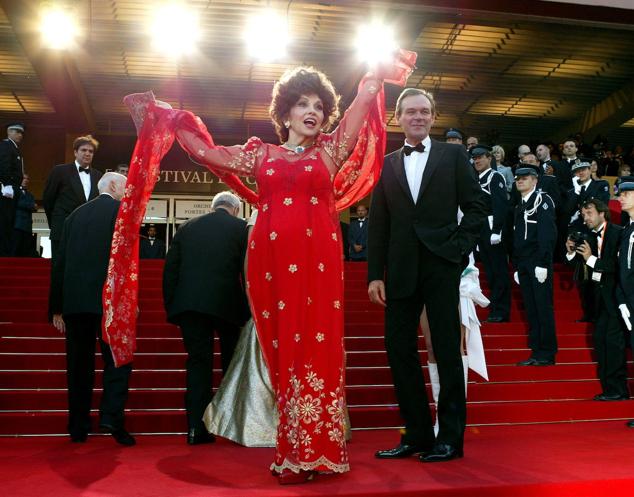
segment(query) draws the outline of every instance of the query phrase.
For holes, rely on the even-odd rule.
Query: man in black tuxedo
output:
[[[24,126],[18,123],[7,126],[7,138],[0,142],[0,256],[11,256],[13,249],[13,243],[15,215],[23,173],[23,162],[19,148],[24,132]]]
[[[561,191],[566,191],[572,187],[572,177],[569,169],[558,162],[551,159],[550,154],[550,150],[547,145],[542,143],[536,147],[536,156],[540,163],[543,170],[546,174],[553,175],[557,178]]]
[[[487,321],[493,323],[508,322],[510,314],[511,292],[506,251],[502,242],[504,225],[507,219],[509,204],[506,186],[504,178],[501,174],[491,168],[492,162],[491,147],[479,144],[471,149],[471,155],[474,161],[474,167],[478,175],[480,187],[485,194],[489,209],[491,213],[481,232],[478,242],[478,249],[490,289],[490,311]]]
[[[102,290],[107,274],[111,243],[120,202],[125,190],[126,177],[110,171],[98,182],[99,196],[75,210],[65,221],[59,246],[58,256],[53,264],[50,300],[54,326],[66,336],[69,419],[68,427],[72,442],[85,442],[90,428],[90,414],[95,372],[95,338],[99,339],[104,364],[103,385],[99,425],[102,431],[111,433],[117,442],[123,445],[135,445],[135,439],[124,429],[124,409],[128,391],[128,384],[132,364],[115,367],[110,347],[102,340],[101,329],[103,311],[102,302]]]
[[[93,158],[99,144],[91,135],[77,137],[73,144],[75,159],[73,163],[55,166],[49,175],[45,187],[42,200],[50,230],[50,236],[53,262],[56,258],[58,249],[65,220],[71,212],[84,203],[97,197],[98,193],[97,183],[102,176],[102,172],[95,170],[92,166]]]
[[[608,182],[604,180],[595,180],[591,178],[590,161],[584,159],[572,166],[572,172],[575,176],[574,187],[568,191],[565,213],[569,220],[568,233],[577,232],[588,233],[588,229],[584,223],[581,209],[585,202],[595,198],[608,205],[610,198],[610,191]],[[575,269],[575,279],[579,292],[583,313],[580,322],[592,322],[596,317],[594,287],[591,283],[588,268],[582,264]]]
[[[562,148],[563,159],[561,160],[561,164],[566,167],[568,171],[572,174],[572,167],[581,160],[577,156],[577,145],[575,141],[571,139],[564,141]]]
[[[149,225],[147,232],[147,237],[141,237],[140,242],[140,259],[165,259],[166,250],[165,243],[161,240],[157,238],[157,231],[155,225]]]
[[[245,323],[249,315],[242,275],[247,243],[246,221],[237,218],[241,201],[230,192],[222,192],[214,197],[212,204],[213,212],[190,220],[179,228],[170,246],[166,259],[163,277],[163,295],[168,321],[180,327],[187,352],[187,388],[185,399],[189,431],[187,441],[191,445],[213,442],[215,438],[207,432],[202,420],[205,410],[212,398],[213,331],[220,337],[222,370],[226,373],[238,340],[241,326]]]
[[[420,459],[426,462],[443,461],[462,456],[466,413],[465,387],[460,346],[460,330],[458,310],[458,287],[463,264],[475,245],[488,214],[486,202],[464,147],[431,140],[429,133],[437,115],[432,95],[423,90],[410,88],[402,92],[397,102],[396,115],[406,137],[405,146],[386,156],[381,177],[373,193],[368,244],[368,293],[372,302],[385,306],[385,342],[400,409],[406,428],[399,445],[393,449],[377,451],[376,458],[399,458],[421,453]],[[417,347],[417,332],[422,309],[426,306],[441,383],[438,407],[440,429],[436,440]],[[464,215],[459,225],[457,219],[458,207]]]
[[[627,376],[625,358],[625,338],[621,328],[616,299],[616,278],[618,267],[617,260],[622,227],[610,223],[610,211],[606,204],[597,199],[592,199],[585,202],[582,208],[583,219],[596,243],[590,244],[586,241],[578,245],[569,239],[567,243],[567,255],[569,259],[577,254],[582,257],[590,272],[589,283],[594,285],[595,307],[597,313],[593,338],[598,368],[598,374],[602,388],[602,393],[595,395],[594,400],[602,401],[625,400],[629,398],[627,386]]]
[[[351,261],[367,261],[368,226],[369,222],[367,217],[368,211],[366,206],[362,205],[358,205],[356,209],[357,219],[351,221],[348,233],[349,251],[349,257]]]

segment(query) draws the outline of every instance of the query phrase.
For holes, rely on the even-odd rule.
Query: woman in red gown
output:
[[[301,67],[287,72],[274,87],[270,113],[282,145],[266,144],[254,137],[243,146],[217,147],[199,118],[188,112],[171,109],[148,94],[126,96],[126,102],[141,130],[129,172],[128,186],[117,222],[107,282],[104,288],[104,329],[118,365],[131,360],[135,345],[130,329],[134,329],[137,278],[134,257],[139,224],[161,160],[175,138],[196,162],[208,167],[244,197],[258,205],[259,217],[249,241],[247,285],[259,339],[268,367],[280,417],[274,459],[271,468],[282,484],[308,481],[316,472],[339,473],[350,470],[343,426],[346,406],[344,393],[343,274],[341,238],[337,209],[343,209],[369,193],[379,177],[385,148],[385,113],[382,80],[368,74],[360,84],[358,94],[333,132],[326,133],[338,116],[338,97],[326,76],[312,67]],[[402,86],[412,70],[417,54],[402,51],[391,72]],[[258,188],[257,197],[240,183],[236,176],[255,177]]]

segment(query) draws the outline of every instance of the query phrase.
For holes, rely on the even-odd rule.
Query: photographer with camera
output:
[[[514,219],[514,236],[513,265],[515,269],[514,279],[520,285],[527,318],[529,322],[529,345],[532,355],[526,360],[519,362],[517,366],[543,366],[554,365],[557,348],[553,304],[553,269],[552,262],[557,234],[554,202],[549,195],[537,189],[538,173],[535,168],[526,167],[516,169],[516,186],[522,200],[515,206]]]
[[[594,306],[597,312],[593,338],[598,367],[597,372],[603,391],[593,397],[597,401],[612,401],[629,399],[625,358],[625,339],[621,329],[616,301],[616,284],[618,254],[622,228],[610,222],[610,211],[606,204],[596,198],[584,202],[581,210],[584,222],[590,233],[571,232],[566,244],[567,251],[566,258],[570,261],[576,258],[588,269],[588,284],[593,286]]]

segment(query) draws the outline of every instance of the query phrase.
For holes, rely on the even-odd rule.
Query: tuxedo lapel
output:
[[[431,147],[429,156],[424,170],[420,188],[417,201],[420,200],[431,179],[432,176],[439,165],[443,154],[443,150],[439,143],[432,141],[432,145]]]
[[[69,168],[68,172],[70,179],[70,184],[78,199],[81,199],[83,204],[87,200],[84,191],[83,186],[79,177],[79,172],[78,174],[77,167],[73,164],[69,164]]]
[[[391,160],[391,164],[398,182],[402,188],[407,198],[409,198],[414,204],[414,200],[412,197],[411,191],[408,184],[405,172],[403,154],[403,147],[397,153],[392,155]]]

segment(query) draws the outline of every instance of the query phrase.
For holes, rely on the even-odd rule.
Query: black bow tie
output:
[[[88,167],[84,168],[79,167],[78,170],[79,173],[83,172],[87,174],[90,174],[90,169]]]
[[[411,153],[415,151],[421,153],[425,152],[425,147],[422,143],[418,143],[415,147],[412,147],[408,145],[405,145],[403,149],[404,154],[407,156],[411,155]]]

